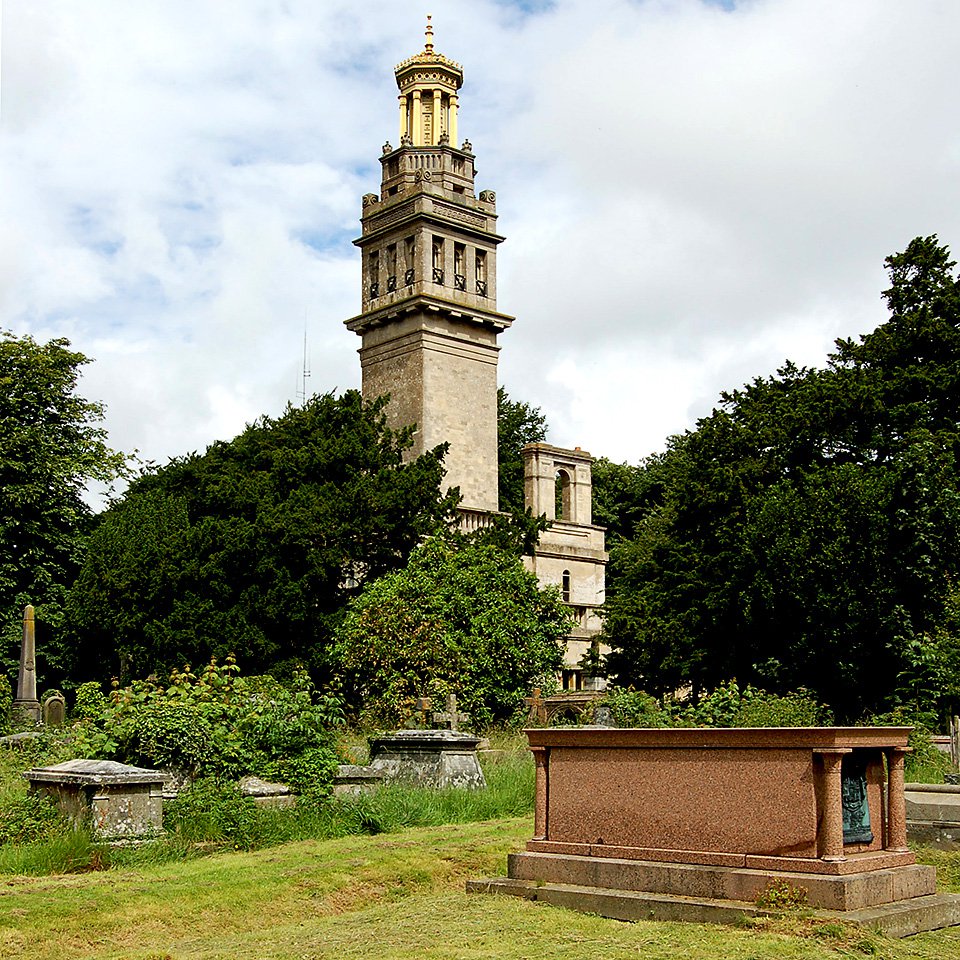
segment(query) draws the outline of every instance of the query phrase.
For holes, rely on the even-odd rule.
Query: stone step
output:
[[[877,930],[888,936],[900,938],[922,932],[960,924],[960,895],[945,893],[937,894],[854,911],[837,915]]]
[[[651,893],[502,878],[467,881],[466,892],[509,895],[624,921],[650,920],[729,924],[737,924],[744,916],[777,915],[778,911],[762,909],[750,902],[677,896],[663,893]],[[900,938],[922,932],[960,924],[960,894],[934,894],[854,911],[812,910],[809,915],[858,923],[891,937]]]
[[[754,902],[774,878],[806,893],[806,902],[812,908],[847,911],[933,894],[936,890],[935,869],[929,866],[913,865],[836,876],[783,871],[774,872],[749,868],[593,857],[525,851],[508,854],[508,876],[513,879],[669,895],[715,901]]]

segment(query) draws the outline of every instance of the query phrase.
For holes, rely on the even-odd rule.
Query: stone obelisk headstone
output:
[[[41,718],[41,706],[37,698],[35,650],[35,632],[34,609],[32,605],[28,605],[24,608],[23,633],[16,698],[13,703],[14,712],[19,711],[24,718],[38,723]]]

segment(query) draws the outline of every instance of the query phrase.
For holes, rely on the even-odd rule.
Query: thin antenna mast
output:
[[[303,351],[301,377],[300,384],[296,394],[301,406],[305,405],[308,396],[307,389],[307,381],[311,376],[308,354],[306,325],[305,324],[303,340]]]

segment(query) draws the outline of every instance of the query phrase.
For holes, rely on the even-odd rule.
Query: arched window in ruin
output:
[[[562,573],[562,583],[561,588],[562,600],[569,603],[571,595],[571,579],[569,570],[564,570]]]

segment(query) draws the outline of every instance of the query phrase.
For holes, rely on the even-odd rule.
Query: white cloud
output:
[[[555,441],[634,462],[713,407],[719,391],[773,370],[786,358],[821,364],[835,337],[863,332],[882,320],[882,257],[933,231],[960,250],[960,136],[954,119],[960,6],[929,0],[751,0],[730,11],[696,0],[559,0],[554,5],[447,0],[434,10],[438,49],[465,65],[461,129],[477,150],[480,186],[497,189],[500,210],[499,307],[519,319],[502,337],[501,378],[514,397],[545,407]],[[359,308],[359,261],[350,240],[359,230],[360,196],[378,185],[380,143],[397,138],[392,66],[421,46],[420,16],[385,0],[193,0],[5,1],[0,106],[0,325],[42,336],[65,335],[94,360],[83,381],[88,393],[106,401],[113,444],[157,460],[202,447],[295,398],[305,325],[310,345],[313,390],[358,385],[357,340],[341,324]]]

